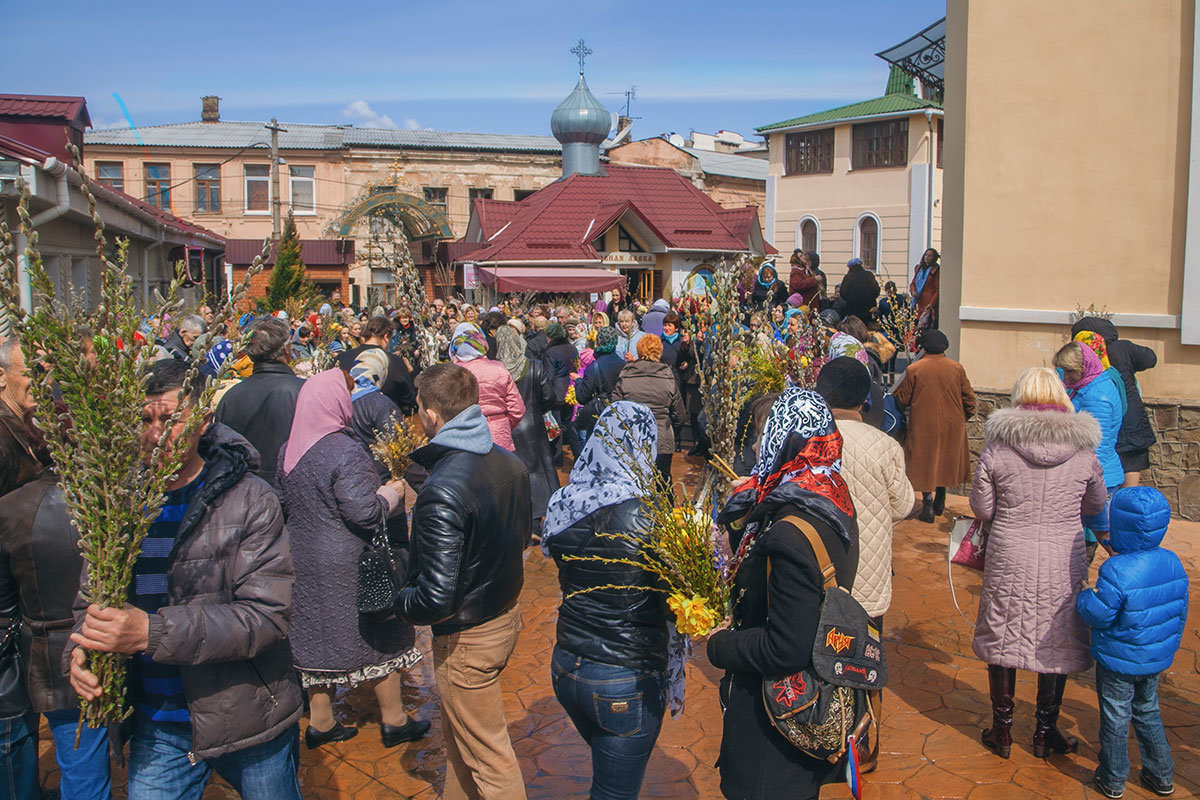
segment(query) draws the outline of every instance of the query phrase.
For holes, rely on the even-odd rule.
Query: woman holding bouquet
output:
[[[838,586],[851,590],[858,558],[857,522],[847,486],[840,474],[842,440],[826,402],[815,392],[794,387],[786,390],[773,406],[762,433],[757,462],[750,477],[735,489],[717,521],[730,529],[733,616],[729,628],[711,635],[706,648],[711,664],[726,671],[720,689],[725,708],[719,764],[722,791],[726,798],[791,798],[805,800],[818,798],[821,785],[840,775],[840,766],[806,756],[772,726],[762,699],[763,677],[793,673],[809,666],[819,619],[823,581],[813,550],[802,532],[783,518],[792,514],[814,526],[835,566]]]
[[[602,414],[572,470],[569,484],[556,492],[550,500],[542,537],[542,551],[557,561],[562,597],[551,669],[555,694],[592,752],[593,769],[592,798],[617,799],[638,797],[646,766],[657,739],[667,701],[668,630],[665,594],[655,590],[657,577],[637,566],[596,559],[636,559],[641,543],[649,534],[650,519],[639,497],[647,475],[653,476],[657,425],[648,407],[624,400],[612,403]]]

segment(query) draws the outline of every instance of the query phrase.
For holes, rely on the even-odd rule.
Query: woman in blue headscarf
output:
[[[758,271],[753,290],[751,294],[751,299],[753,307],[773,307],[786,304],[786,299],[788,294],[787,285],[779,281],[773,262],[764,262]]]
[[[654,481],[657,425],[648,406],[620,400],[611,404],[601,415],[571,472],[569,484],[555,492],[548,506],[542,537],[542,551],[556,560],[563,599],[559,612],[551,671],[555,694],[591,750],[593,769],[592,797],[634,799],[638,797],[646,766],[657,739],[668,700],[668,645],[667,606],[654,576],[646,570],[619,561],[634,558],[651,524],[640,497],[646,484]],[[682,658],[677,693],[681,701]]]

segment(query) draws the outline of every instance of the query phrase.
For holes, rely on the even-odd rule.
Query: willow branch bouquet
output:
[[[685,635],[699,637],[707,635],[728,616],[730,602],[727,558],[718,543],[718,531],[712,520],[711,506],[677,506],[673,488],[659,478],[656,470],[631,471],[645,512],[650,519],[650,530],[644,535],[629,532],[597,533],[601,538],[620,539],[635,543],[638,547],[637,554],[629,558],[565,555],[562,559],[633,565],[657,576],[660,586],[651,588],[666,594],[668,607],[674,614],[676,630]],[[642,439],[633,446],[644,449],[639,462],[653,464],[655,455],[650,442]],[[605,585],[577,591],[568,597],[600,589],[643,589],[647,587]],[[595,436],[612,437],[614,432],[597,428]],[[612,446],[618,453],[625,449],[625,445],[613,442]],[[633,434],[624,429],[621,435],[628,440]]]
[[[193,362],[179,394],[180,404],[148,458],[144,460],[141,441],[146,372],[155,343],[136,335],[143,316],[135,300],[132,277],[127,273],[128,240],[118,240],[110,249],[89,183],[78,164],[78,152],[71,147],[93,222],[99,273],[99,301],[93,310],[85,309],[79,297],[60,297],[38,251],[38,234],[31,224],[29,191],[22,181],[17,211],[27,244],[23,255],[35,303],[32,312],[21,307],[16,248],[6,223],[0,221],[0,298],[10,326],[30,360],[31,391],[35,401],[35,424],[45,435],[88,576],[79,591],[85,601],[104,607],[125,607],[143,539],[165,501],[165,490],[182,465],[183,446],[205,420],[200,412],[185,417],[184,399],[199,376],[199,362]],[[122,721],[129,713],[124,706],[127,655],[88,651],[88,669],[99,678],[101,694],[95,700],[81,700],[81,721],[96,728]],[[258,256],[243,281],[218,309],[211,329],[198,340],[197,352],[205,353],[246,294],[251,276],[262,270],[263,255]],[[166,299],[158,295],[153,313],[160,318],[176,316],[182,305],[177,295],[185,274],[180,263]],[[92,337],[94,356],[90,359],[83,349],[83,338]],[[214,380],[198,408],[207,407],[216,385]],[[182,422],[184,432],[172,441],[168,433]]]
[[[428,440],[420,425],[411,418],[397,417],[394,413],[384,431],[374,430],[375,440],[370,446],[371,453],[388,471],[393,480],[402,480],[412,462],[411,455],[413,451],[426,444]]]

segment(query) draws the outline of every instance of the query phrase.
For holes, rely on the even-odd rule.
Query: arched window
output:
[[[817,219],[811,215],[806,215],[798,221],[794,237],[795,247],[807,252],[820,252],[820,225]]]
[[[864,267],[871,270],[878,270],[880,263],[881,257],[881,229],[880,222],[877,216],[870,212],[866,212],[857,218],[854,234],[854,254],[863,261]]]
[[[698,296],[703,296],[709,292],[713,283],[713,266],[706,264],[702,264],[691,271],[685,281],[685,290],[687,294]]]

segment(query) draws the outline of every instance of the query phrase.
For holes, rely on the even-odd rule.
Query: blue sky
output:
[[[551,110],[574,86],[577,64],[569,49],[582,36],[595,53],[587,61],[586,78],[597,97],[614,111],[624,106],[623,90],[636,84],[635,139],[671,132],[734,130],[749,136],[756,126],[882,94],[888,67],[873,55],[945,15],[945,0],[868,0],[660,3],[642,0],[455,2],[291,0],[287,3],[228,2],[181,3],[128,0],[111,4],[65,0],[53,4],[53,28],[47,28],[48,8],[38,3],[4,3],[7,30],[44,32],[6,38],[4,92],[84,95],[96,127],[126,127],[113,93],[121,94],[137,126],[199,119],[201,94],[219,94],[223,119],[260,120],[275,116],[284,121],[545,134]]]

